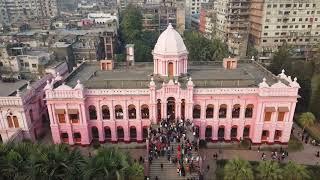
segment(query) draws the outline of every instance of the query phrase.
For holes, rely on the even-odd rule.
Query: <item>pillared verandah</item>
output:
[[[222,140],[229,141],[249,138],[254,144],[266,143],[288,143],[291,131],[292,122],[298,95],[299,85],[296,78],[292,79],[283,72],[277,76],[272,74],[253,60],[239,60],[235,58],[226,58],[221,62],[188,62],[188,52],[179,33],[169,24],[168,28],[161,34],[153,50],[154,63],[135,63],[131,67],[119,63],[115,65],[112,60],[105,60],[98,62],[85,62],[69,75],[60,86],[55,89],[49,81],[45,88],[52,135],[54,143],[80,144],[85,145],[90,144],[93,139],[97,139],[102,142],[135,141],[141,142],[146,139],[149,126],[153,123],[158,123],[162,118],[181,119],[190,119],[198,129],[200,138],[215,141]]]

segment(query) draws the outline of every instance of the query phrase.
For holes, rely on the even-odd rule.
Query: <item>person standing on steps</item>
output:
[[[160,166],[161,166],[161,170],[163,170],[163,163],[161,163]]]

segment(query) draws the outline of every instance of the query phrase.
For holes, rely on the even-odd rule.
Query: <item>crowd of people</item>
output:
[[[166,157],[166,159],[177,167],[177,174],[180,176],[184,176],[188,173],[199,172],[199,155],[194,155],[193,151],[198,152],[198,145],[197,138],[194,137],[190,131],[191,137],[188,137],[188,131],[194,130],[193,125],[183,120],[171,121],[168,119],[163,119],[160,124],[160,127],[156,129],[150,127],[149,132],[149,148],[148,146],[149,154],[149,164],[152,164],[153,160],[162,157]],[[163,169],[164,164],[161,164],[161,169]]]

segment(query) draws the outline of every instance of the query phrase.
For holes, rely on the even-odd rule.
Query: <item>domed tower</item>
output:
[[[157,74],[161,76],[167,76],[172,77],[179,76],[183,74],[187,73],[187,66],[188,52],[182,38],[178,32],[174,29],[170,23],[167,28],[164,32],[162,32],[158,39],[153,51],[154,67],[154,74]]]

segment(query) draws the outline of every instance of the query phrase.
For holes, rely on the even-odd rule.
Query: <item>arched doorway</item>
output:
[[[161,120],[161,101],[159,98],[157,101],[157,122],[159,123]]]
[[[170,96],[167,100],[167,118],[170,120],[174,120],[175,118],[175,98],[171,97]]]
[[[173,76],[174,72],[173,73],[174,69],[173,64],[174,63],[170,62],[168,64],[168,76],[171,77]]]
[[[73,135],[74,139],[74,143],[79,144],[81,143],[81,133],[79,132],[75,132]]]
[[[0,143],[3,143],[3,140],[1,134],[0,135]]]
[[[197,137],[199,137],[200,129],[200,127],[199,126],[195,126],[194,130],[196,138]]]
[[[181,119],[183,119],[184,121],[185,117],[185,99],[182,99],[181,104]]]
[[[124,132],[123,128],[119,126],[118,128],[117,126],[117,135],[118,141],[124,141]]]
[[[69,142],[69,140],[68,133],[61,133],[61,136],[62,142],[68,144]]]
[[[245,126],[243,132],[243,138],[250,138],[250,126]]]
[[[111,136],[111,129],[108,127],[104,127],[105,139],[105,141],[110,142],[112,137]]]
[[[130,129],[130,140],[135,142],[137,139],[137,132],[135,127],[133,126],[131,126]]]
[[[212,127],[211,126],[207,126],[205,132],[205,139],[208,141],[210,141],[212,137]]]
[[[95,139],[99,139],[99,135],[98,128],[94,126],[91,128],[92,138]]]
[[[225,130],[224,126],[220,126],[218,130],[218,140],[224,140],[225,134]]]
[[[145,142],[148,137],[148,127],[143,127],[143,139]]]
[[[237,126],[233,126],[231,130],[231,135],[230,133],[231,139],[232,140],[237,140]]]

